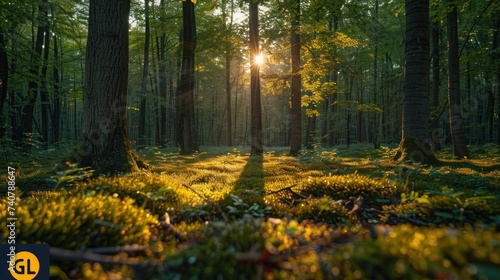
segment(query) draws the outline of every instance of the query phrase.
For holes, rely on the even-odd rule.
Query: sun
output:
[[[258,54],[254,57],[254,61],[257,65],[261,65],[265,62],[265,58],[264,54],[260,53]]]

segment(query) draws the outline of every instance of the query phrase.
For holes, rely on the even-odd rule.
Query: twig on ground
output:
[[[194,193],[199,197],[205,201],[206,202],[210,201],[209,200],[207,197],[200,194],[195,190],[191,187],[185,184],[183,184],[181,185],[188,189],[192,191]]]
[[[289,190],[297,185],[298,184],[295,184],[288,186],[274,191],[268,192],[263,193],[264,197],[265,196],[278,193],[284,191]]]
[[[107,255],[112,254],[117,254],[121,252],[130,253],[143,253],[151,249],[150,247],[142,245],[136,244],[131,244],[129,245],[119,246],[109,247],[93,248],[89,248],[88,251],[89,252],[97,254],[103,254]]]
[[[166,268],[165,264],[161,261],[147,260],[136,258],[128,258],[98,254],[92,252],[86,251],[75,251],[53,247],[51,247],[50,252],[51,258],[63,260],[68,261],[79,261],[95,263],[115,265],[128,265],[136,269],[140,270],[145,267],[149,267]]]

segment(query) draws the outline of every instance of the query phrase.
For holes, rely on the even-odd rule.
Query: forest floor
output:
[[[2,171],[9,166],[16,168],[17,201],[16,212],[20,225],[16,230],[18,240],[27,243],[48,243],[51,247],[51,278],[56,279],[499,279],[500,272],[500,147],[493,145],[470,147],[471,159],[455,160],[449,148],[436,153],[442,164],[435,166],[404,163],[397,164],[390,160],[397,150],[389,147],[374,149],[366,144],[304,151],[297,157],[288,156],[286,148],[268,148],[262,156],[250,156],[244,147],[234,148],[202,147],[201,152],[183,157],[173,148],[141,147],[134,150],[152,166],[150,171],[111,177],[95,174],[90,169],[74,167],[62,169],[61,159],[71,148],[63,146],[49,149],[38,149],[35,142],[31,150],[4,145],[0,151]],[[6,197],[8,176],[6,171],[0,177],[0,220],[6,220],[8,201]],[[5,243],[8,234],[6,226],[0,229],[1,243]]]

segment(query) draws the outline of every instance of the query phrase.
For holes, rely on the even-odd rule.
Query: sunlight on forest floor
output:
[[[182,157],[174,148],[142,147],[136,152],[151,164],[152,170],[114,177],[95,176],[90,169],[73,167],[62,169],[60,163],[65,149],[33,149],[31,154],[13,147],[0,150],[6,158],[19,160],[2,164],[14,165],[18,170],[16,182],[20,189],[17,214],[23,222],[16,232],[20,241],[31,243],[48,243],[53,249],[51,272],[56,279],[96,279],[149,277],[213,279],[220,278],[310,279],[429,278],[492,279],[500,273],[500,146],[471,147],[471,159],[456,161],[450,150],[438,151],[437,156],[443,162],[438,166],[394,163],[391,159],[396,149],[387,147],[375,150],[369,145],[359,144],[346,148],[305,150],[297,157],[287,156],[287,148],[268,148],[263,155],[250,156],[246,147],[202,147],[199,153]],[[65,263],[65,256],[81,250],[94,253],[92,261]],[[6,198],[0,201],[0,219],[5,219]],[[108,255],[115,255],[115,260],[105,266],[101,259]],[[138,259],[145,265],[139,267],[129,264]],[[4,227],[0,232],[3,239],[8,235]],[[2,186],[6,185],[7,178],[2,174]],[[387,267],[386,263],[395,263],[394,269]],[[0,191],[4,197],[6,189],[2,187]]]

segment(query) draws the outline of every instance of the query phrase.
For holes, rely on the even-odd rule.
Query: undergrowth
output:
[[[462,162],[454,161],[448,149],[437,154],[444,164],[437,166],[413,165],[406,163],[397,165],[389,160],[395,149],[389,147],[373,150],[368,145],[358,145],[353,148],[321,149],[303,152],[297,157],[289,157],[283,148],[258,156],[250,156],[237,149],[216,149],[183,157],[170,148],[145,147],[137,152],[153,166],[152,171],[111,177],[97,176],[89,169],[55,164],[63,153],[58,150],[33,149],[30,154],[16,148],[4,148],[3,155],[13,158],[23,155],[22,161],[4,163],[17,169],[18,200],[16,206],[20,226],[16,228],[17,239],[24,243],[47,243],[53,248],[92,253],[96,256],[114,256],[114,261],[103,263],[100,259],[70,262],[55,251],[51,257],[51,275],[55,279],[358,279],[495,279],[500,273],[500,171],[494,166],[500,164],[500,147],[488,146],[470,149],[476,157]],[[6,220],[7,200],[0,199],[0,219]],[[7,228],[0,228],[2,244],[8,236]]]

